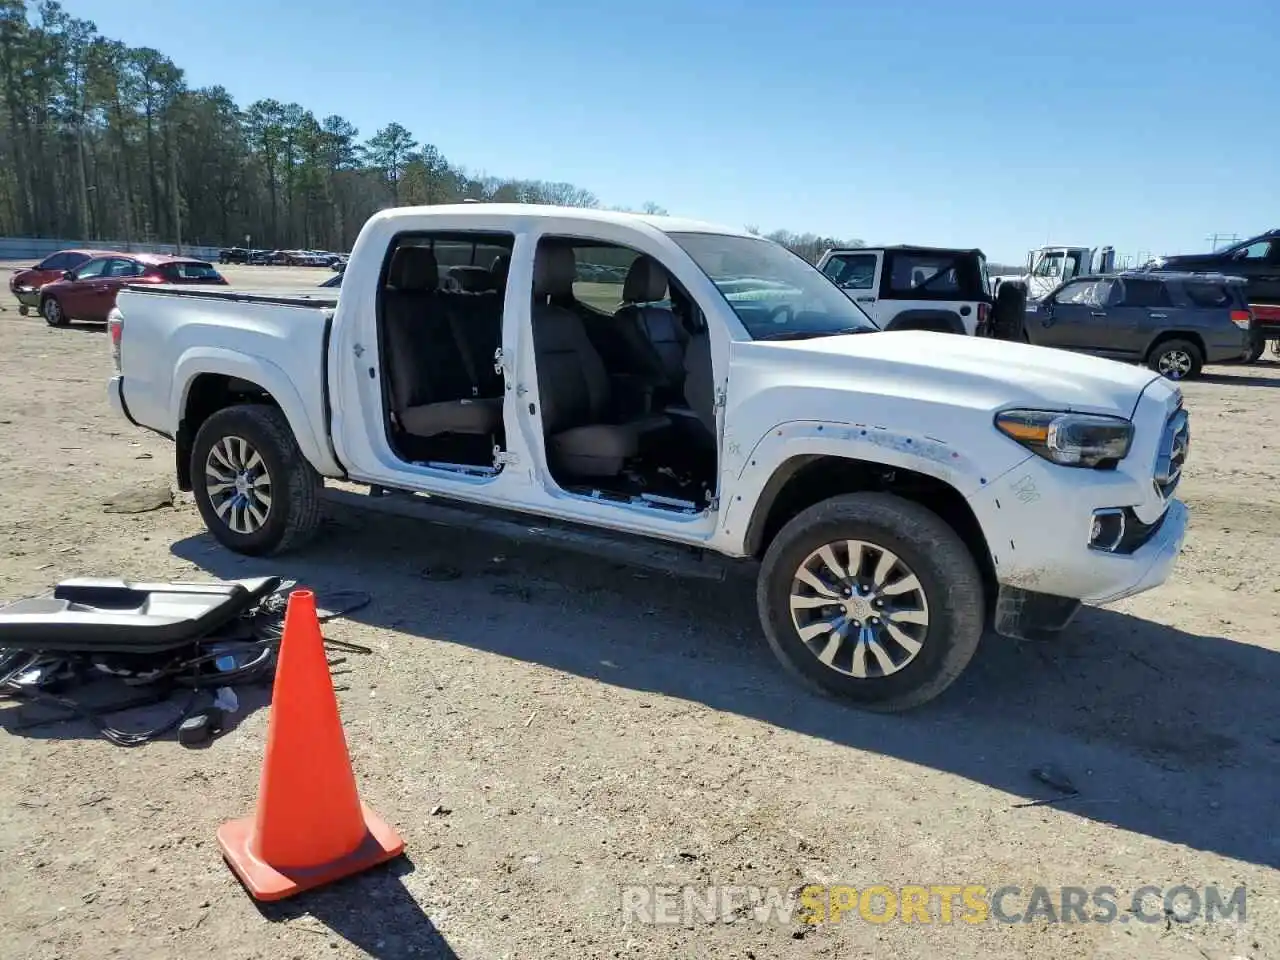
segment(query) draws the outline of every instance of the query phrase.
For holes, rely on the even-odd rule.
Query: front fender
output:
[[[292,382],[282,369],[270,361],[215,347],[193,347],[182,353],[177,363],[169,406],[172,435],[177,436],[177,429],[183,418],[191,385],[200,374],[215,374],[238,378],[260,386],[276,401],[287,420],[302,453],[317,471],[327,476],[340,476],[342,472],[331,451],[323,420],[315,419]],[[316,412],[320,413],[322,402]]]
[[[744,458],[731,494],[721,509],[720,537],[740,556],[744,553],[753,512],[773,474],[786,462],[800,456],[827,456],[911,470],[934,478],[951,486],[967,499],[1025,458],[1025,454],[1012,457],[995,472],[987,472],[962,449],[922,434],[867,424],[814,421],[791,421],[776,425],[756,441]]]

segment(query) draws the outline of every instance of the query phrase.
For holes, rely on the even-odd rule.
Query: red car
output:
[[[20,312],[24,317],[30,308],[39,307],[40,290],[45,284],[61,279],[67,271],[76,269],[95,257],[109,256],[113,252],[91,249],[68,249],[52,254],[31,268],[15,272],[9,280],[10,290],[20,305]]]
[[[65,274],[64,278],[45,285],[39,292],[39,311],[50,326],[63,326],[72,320],[105,322],[115,303],[117,292],[122,286],[136,284],[185,284],[226,285],[226,281],[210,263],[194,259],[152,254],[127,254],[112,252],[93,257],[78,268]]]

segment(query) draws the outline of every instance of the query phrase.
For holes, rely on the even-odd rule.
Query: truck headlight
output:
[[[1112,467],[1128,454],[1133,438],[1133,424],[1128,420],[1111,416],[1031,410],[1006,410],[996,416],[995,425],[1004,434],[1043,458],[1062,465],[1082,467]]]

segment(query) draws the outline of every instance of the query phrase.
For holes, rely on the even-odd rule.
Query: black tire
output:
[[[70,319],[63,310],[60,301],[53,295],[44,298],[40,305],[40,313],[50,327],[64,327],[69,324]]]
[[[1251,336],[1250,349],[1246,359],[1246,363],[1255,363],[1260,359],[1265,351],[1267,343],[1265,339],[1255,333]]]
[[[1178,339],[1172,339],[1161,342],[1154,348],[1148,358],[1149,368],[1172,380],[1178,381],[1192,379],[1199,376],[1203,367],[1204,359],[1199,347],[1190,341]]]
[[[985,599],[981,575],[970,551],[953,529],[934,513],[917,504],[887,493],[857,493],[830,498],[800,513],[783,527],[766,550],[757,585],[757,601],[762,624],[771,649],[789,672],[820,691],[877,712],[896,712],[916,707],[936,697],[962,673],[977,649],[985,622]],[[801,563],[822,546],[848,540],[861,541],[893,552],[915,575],[927,604],[928,620],[917,654],[896,672],[885,676],[859,678],[822,663],[802,639],[792,618],[790,599]]]
[[[1027,286],[1019,281],[1008,281],[1001,284],[996,295],[991,317],[991,323],[994,338],[1011,342],[1029,342],[1026,329]]]
[[[260,404],[227,407],[212,414],[201,426],[193,443],[190,465],[192,488],[197,506],[208,529],[221,544],[238,553],[254,556],[282,553],[301,546],[314,535],[322,519],[321,501],[322,479],[302,454],[286,418],[278,408]],[[269,482],[271,501],[261,526],[249,533],[237,532],[219,514],[207,486],[206,463],[214,446],[225,438],[241,437],[261,456]]]

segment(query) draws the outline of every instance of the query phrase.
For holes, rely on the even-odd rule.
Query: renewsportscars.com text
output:
[[[621,888],[623,921],[653,925],[747,921],[788,924],[797,922],[811,924],[847,922],[936,924],[1027,923],[1183,923],[1231,921],[1242,923],[1246,918],[1246,888],[1145,885],[1125,894],[1110,885],[1057,887],[1006,885],[991,887],[983,884],[869,885],[812,884],[797,888],[731,885],[632,885]]]

